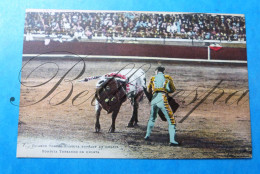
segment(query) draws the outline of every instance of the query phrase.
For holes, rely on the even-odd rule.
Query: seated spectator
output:
[[[92,36],[93,34],[89,28],[90,27],[86,27],[85,31],[85,35],[89,38],[87,39],[92,39]]]

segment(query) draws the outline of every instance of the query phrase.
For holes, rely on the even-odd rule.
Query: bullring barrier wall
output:
[[[24,41],[23,54],[44,54],[48,53],[53,54],[61,54],[58,52],[68,51],[74,54],[81,55],[91,55],[114,56],[132,56],[168,58],[194,59],[203,59],[207,60],[209,58],[208,51],[208,47],[181,46],[171,45],[159,45],[149,44],[111,43],[89,42],[64,42],[52,41],[47,45],[45,45],[44,41]],[[219,51],[210,50],[210,60],[223,60],[246,61],[247,59],[246,48],[238,48],[222,47]]]

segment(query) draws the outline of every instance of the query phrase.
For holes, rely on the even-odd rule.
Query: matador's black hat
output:
[[[159,72],[164,72],[165,70],[165,68],[161,66],[158,67],[154,70],[157,70]]]

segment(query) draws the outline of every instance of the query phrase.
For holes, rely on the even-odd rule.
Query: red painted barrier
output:
[[[52,54],[60,54],[57,52],[64,51],[68,51],[75,54],[82,55],[99,55],[122,56],[133,56],[156,57],[178,58],[199,59],[208,59],[208,48],[206,47],[177,46],[173,45],[164,45],[142,44],[133,44],[111,43],[89,42],[65,42],[61,43],[52,41],[49,45],[44,45],[44,41],[24,41],[23,54],[43,54],[49,52]],[[215,53],[212,49],[211,54],[212,59],[223,60],[246,60],[246,49],[240,48],[223,48]]]

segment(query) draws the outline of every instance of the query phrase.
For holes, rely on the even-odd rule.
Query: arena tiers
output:
[[[86,39],[88,40],[105,37],[112,41],[117,38],[122,38],[125,40],[134,38],[155,39],[163,38],[172,39],[213,40],[242,42],[246,41],[245,18],[243,15],[220,14],[192,13],[148,12],[110,12],[70,11],[49,11],[26,10],[25,29],[26,40],[31,40],[29,35],[40,35],[44,37],[49,36],[47,37],[55,36],[55,38],[66,38],[68,41]]]

